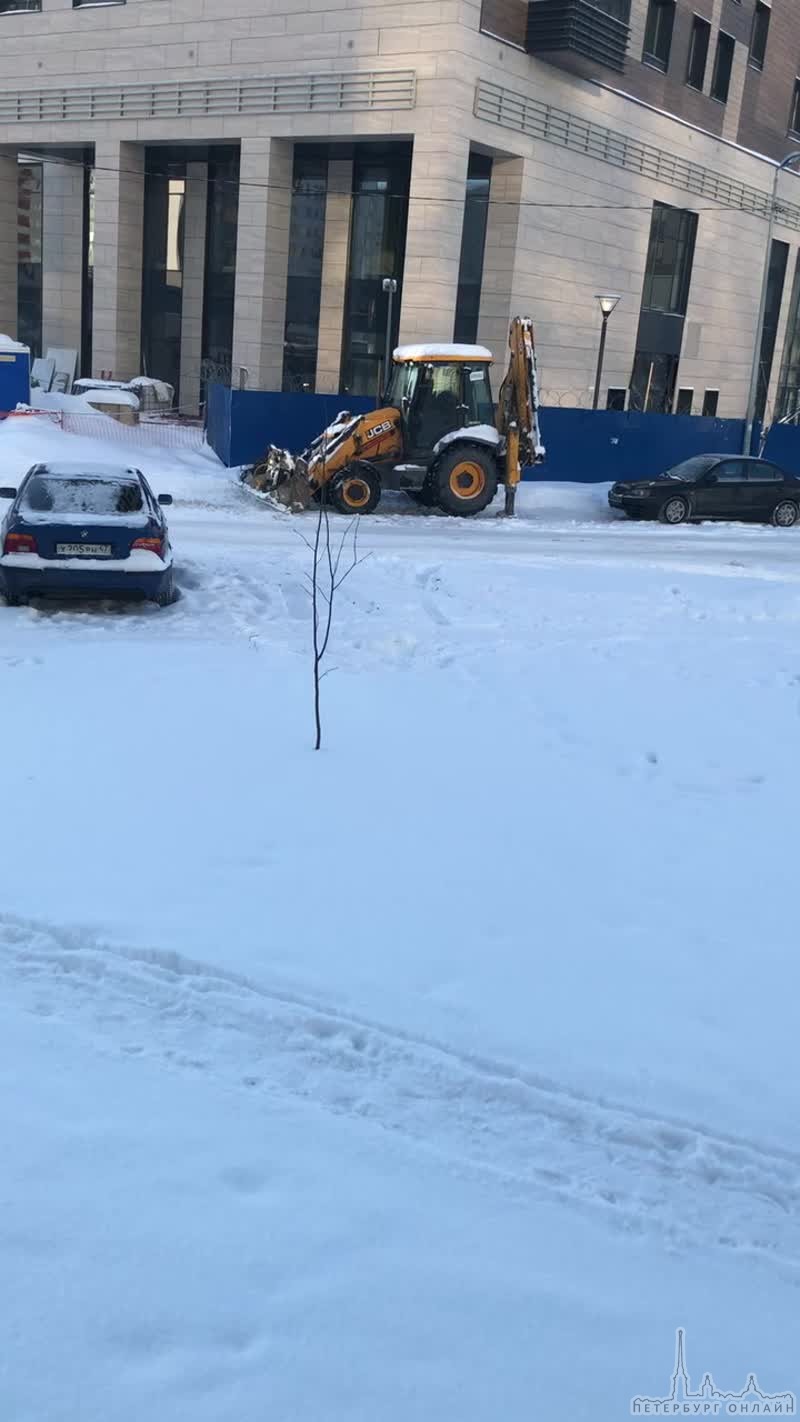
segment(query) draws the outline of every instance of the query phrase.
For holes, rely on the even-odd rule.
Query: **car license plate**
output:
[[[57,543],[56,548],[57,556],[72,557],[93,557],[98,558],[111,556],[111,546],[107,544],[73,543]]]

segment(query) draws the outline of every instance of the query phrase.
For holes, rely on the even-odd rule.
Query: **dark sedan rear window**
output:
[[[140,513],[144,507],[142,489],[137,481],[83,478],[67,479],[36,475],[26,485],[21,502],[22,509],[36,514],[51,513],[56,516],[73,514],[86,515],[120,515]]]

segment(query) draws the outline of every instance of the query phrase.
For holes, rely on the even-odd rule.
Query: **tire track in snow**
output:
[[[161,1060],[166,1066],[210,1074],[241,1089],[284,1092],[393,1131],[446,1157],[453,1167],[498,1177],[533,1197],[552,1198],[602,1215],[627,1232],[656,1233],[676,1248],[720,1248],[758,1254],[800,1281],[800,1156],[583,1095],[505,1064],[458,1052],[445,1045],[406,1033],[163,951],[125,948],[102,942],[91,934],[4,916],[0,918],[0,973],[31,1013],[80,1019],[119,1052]]]

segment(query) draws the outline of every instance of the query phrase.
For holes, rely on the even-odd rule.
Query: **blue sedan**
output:
[[[9,605],[17,605],[37,595],[147,598],[165,607],[175,599],[172,550],[162,506],[173,503],[170,495],[155,496],[140,470],[97,464],[36,464],[26,475],[19,489],[0,487],[0,497],[14,500],[0,528],[0,587]]]

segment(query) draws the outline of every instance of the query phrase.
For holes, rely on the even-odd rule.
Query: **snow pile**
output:
[[[136,444],[134,430],[123,449],[116,438],[115,422],[98,412],[91,412],[93,430],[89,435],[68,433],[45,416],[0,422],[0,456],[6,482],[17,483],[34,463],[51,461],[60,463],[85,461],[90,465],[101,463],[116,466],[133,464],[144,472],[156,492],[173,492],[176,476],[185,471],[193,476],[192,496],[199,499],[204,479],[210,476],[227,483],[230,477],[208,445],[198,450],[190,448],[167,449],[151,443]],[[108,427],[111,431],[107,438],[104,433]]]
[[[128,389],[128,382],[123,382],[90,377],[84,377],[74,382],[73,388],[81,391],[98,390],[124,390]]]
[[[434,454],[439,452],[453,442],[470,438],[479,442],[495,446],[500,445],[501,437],[494,426],[475,424],[462,427],[443,436],[434,447]]]
[[[32,394],[36,404],[32,406],[18,405],[19,410],[30,409],[45,411],[56,411],[64,413],[94,413],[94,406],[85,395],[65,394],[58,392],[47,392],[43,390],[37,390]]]
[[[156,404],[171,406],[174,400],[174,387],[166,382],[149,377],[141,376],[129,381],[129,388],[144,398],[150,392],[155,400]]]
[[[29,348],[25,345],[5,334],[0,333],[0,349],[8,352],[23,353],[29,354]]]
[[[485,1422],[494,1416],[608,1422],[629,1416],[632,1396],[669,1397],[677,1327],[685,1328],[691,1374],[737,1390],[753,1370],[766,1391],[797,1389],[796,1295],[800,1264],[794,1002],[798,990],[797,929],[785,882],[798,796],[798,532],[723,526],[677,530],[609,520],[596,486],[523,485],[519,519],[448,520],[397,498],[358,528],[364,561],[339,592],[324,703],[326,752],[310,753],[308,548],[314,516],[276,517],[208,458],[151,452],[159,488],[179,495],[169,514],[181,600],[168,611],[58,606],[1,611],[5,802],[13,818],[0,863],[0,1058],[4,1365],[0,1372],[0,1417],[20,1422],[107,1422],[110,1396],[118,1422],[285,1418],[330,1422]],[[4,479],[35,459],[119,459],[119,451],[31,419],[0,427]],[[42,874],[43,825],[56,816],[62,832]]]
[[[140,407],[140,402],[137,396],[130,390],[120,387],[96,388],[87,386],[85,398],[91,406],[105,405],[114,406],[124,406],[138,411]]]

